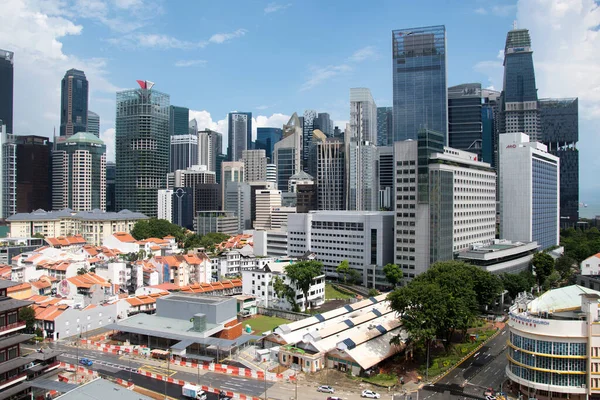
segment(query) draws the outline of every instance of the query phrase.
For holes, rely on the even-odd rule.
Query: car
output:
[[[326,400],[342,400],[342,398],[338,397],[334,397],[330,396],[326,398],[328,399]]]
[[[495,392],[493,388],[492,387],[488,387],[484,392],[484,396],[489,397],[487,396],[493,397],[495,394]]]
[[[380,394],[370,390],[363,390],[361,394],[361,397],[365,398],[378,399],[380,398]]]
[[[335,391],[333,387],[326,385],[322,385],[317,388],[318,393],[319,392],[328,393],[335,393]]]
[[[93,361],[87,358],[81,358],[79,361],[80,364],[86,366],[91,366],[93,365]]]

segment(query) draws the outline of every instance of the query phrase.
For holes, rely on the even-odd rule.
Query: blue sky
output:
[[[580,97],[581,200],[600,210],[600,183],[593,177],[600,164],[595,154],[600,142],[596,127],[600,121],[600,39],[597,28],[600,24],[600,11],[593,0],[445,1],[295,1],[73,0],[5,0],[0,28],[0,48],[15,50],[15,126],[17,133],[51,135],[59,120],[60,80],[67,69],[74,67],[85,70],[90,82],[90,109],[100,113],[102,136],[109,148],[109,158],[113,155],[115,93],[118,89],[136,87],[135,79],[154,80],[157,89],[170,94],[172,104],[189,107],[202,126],[224,131],[227,111],[252,111],[258,126],[281,126],[292,113],[310,108],[329,113],[341,126],[348,120],[350,87],[369,87],[379,106],[391,105],[391,31],[395,29],[444,24],[447,30],[448,66],[448,85],[475,81],[499,89],[503,85],[500,53],[507,33],[516,18],[520,27],[531,29],[539,96]]]

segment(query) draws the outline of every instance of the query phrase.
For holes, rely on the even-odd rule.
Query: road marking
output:
[[[176,374],[177,372],[170,369],[159,367],[148,365],[144,365],[138,369],[161,375],[165,375],[170,377]]]

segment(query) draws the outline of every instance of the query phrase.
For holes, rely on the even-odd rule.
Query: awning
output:
[[[169,355],[169,351],[162,350],[158,349],[155,349],[151,351],[152,354],[161,355],[165,355],[163,356]]]

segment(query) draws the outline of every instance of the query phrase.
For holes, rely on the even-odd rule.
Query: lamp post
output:
[[[429,339],[427,343],[427,352],[426,369],[426,379],[427,383],[429,381],[428,377],[429,361],[430,353],[430,349],[431,339]]]
[[[266,366],[264,368],[264,379],[265,391],[264,400],[268,400],[267,391],[267,374],[268,370]]]
[[[167,357],[167,368],[168,372],[166,377],[164,377],[164,396],[165,400],[168,399],[167,394],[167,384],[168,378],[170,375],[170,364],[171,354],[171,350],[169,349]]]

